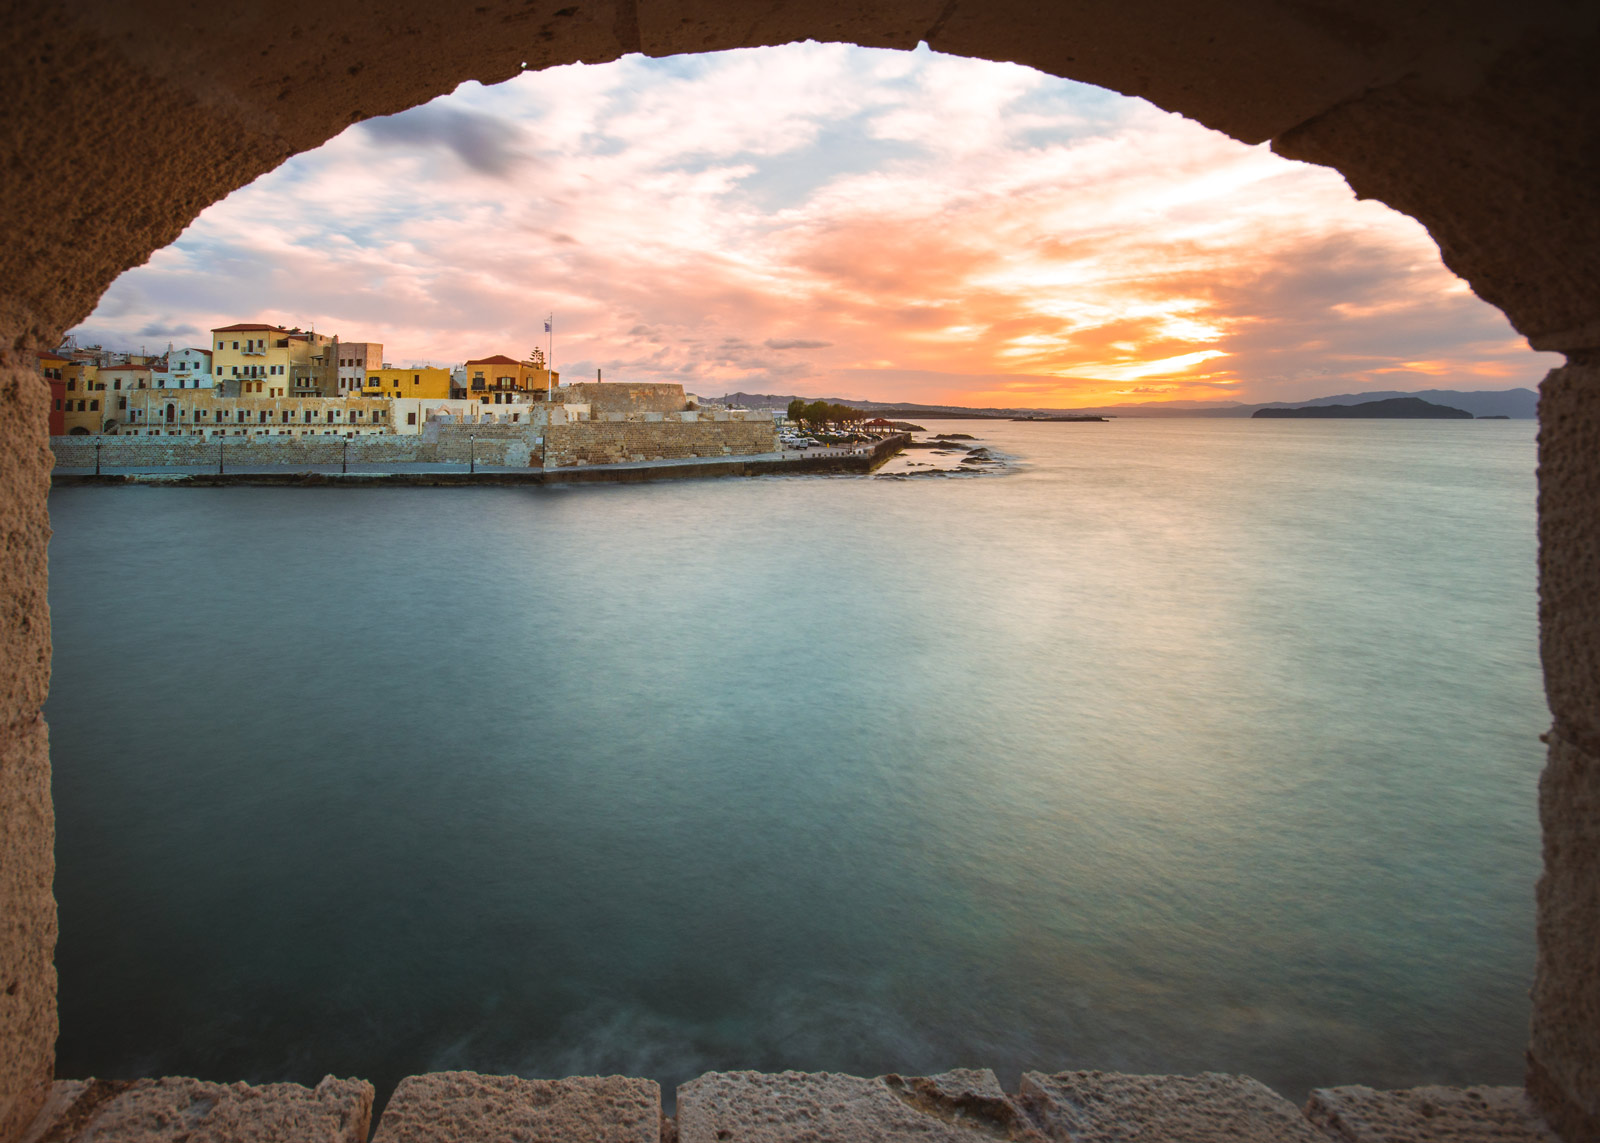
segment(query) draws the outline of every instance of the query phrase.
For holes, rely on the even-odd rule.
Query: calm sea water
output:
[[[1546,716],[1536,658],[1532,423],[1337,423],[1124,420],[1102,425],[957,424],[1024,460],[1015,474],[965,479],[775,478],[569,489],[83,489],[52,492],[53,692],[63,1076],[183,1073],[255,1081],[363,1075],[386,1090],[407,1073],[449,1067],[543,1075],[623,1071],[674,1084],[711,1068],[828,1069],[867,1074],[992,1065],[1009,1085],[1024,1068],[1249,1072],[1295,1099],[1319,1083],[1520,1082],[1538,862],[1535,788]]]

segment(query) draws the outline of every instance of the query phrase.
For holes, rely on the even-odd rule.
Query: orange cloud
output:
[[[675,380],[707,394],[732,389],[962,403],[1061,406],[1132,399],[1272,400],[1375,387],[1531,383],[1550,365],[1444,268],[1421,226],[1373,202],[1357,202],[1336,173],[1289,162],[1138,102],[1015,67],[934,55],[803,43],[778,49],[552,69],[488,89],[470,85],[426,107],[352,129],[206,211],[175,245],[117,281],[83,332],[125,343],[148,330],[198,328],[244,318],[290,321],[385,344],[390,360],[449,363],[487,352],[524,352],[539,339],[543,314],[557,312],[556,364],[570,375]]]

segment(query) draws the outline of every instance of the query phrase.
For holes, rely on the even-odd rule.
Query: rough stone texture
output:
[[[780,446],[772,420],[739,421],[702,419],[692,422],[668,421],[591,421],[551,426],[546,434],[546,467],[554,468],[580,464],[606,464],[645,460],[727,456],[750,456],[777,452]]]
[[[1550,1123],[1567,1139],[1600,1139],[1600,759],[1564,738],[1558,729],[1551,732],[1548,762],[1539,786],[1545,868],[1537,889],[1538,958],[1533,992],[1534,1010],[1528,1056],[1528,1091]]]
[[[0,347],[0,531],[5,549],[0,561],[0,1139],[12,1139],[31,1118],[47,1094],[52,1077],[57,1028],[53,953],[56,937],[56,913],[52,890],[54,829],[47,731],[40,711],[49,683],[50,637],[46,587],[49,457],[46,447],[48,388],[42,377],[14,351]]]
[[[686,396],[682,385],[668,383],[596,382],[575,382],[567,386],[568,400],[589,405],[594,413],[611,412],[635,413],[644,412],[657,412],[668,413],[683,410],[686,405]]]
[[[1600,353],[1573,354],[1569,365],[1552,371],[1541,384],[1539,447],[1540,629],[1546,693],[1558,733],[1600,753],[1600,464]]]
[[[73,1081],[57,1084],[51,1100],[22,1138],[21,1143],[259,1143],[366,1143],[370,1126],[374,1088],[362,1080],[340,1080],[329,1075],[313,1089],[295,1084],[216,1084],[183,1077],[129,1081]]]
[[[834,1073],[709,1073],[678,1087],[677,1126],[679,1143],[810,1143],[827,1140],[916,1140],[931,1143],[973,1143],[977,1140],[1011,1139],[1044,1142],[1041,1136],[1000,1089],[992,1071],[961,1070],[934,1077],[906,1078],[892,1075],[869,1079]]]
[[[1052,1075],[1030,1072],[1023,1075],[1018,1098],[1023,1107],[1051,1138],[1066,1143],[1118,1143],[1122,1141],[1212,1143],[1329,1143],[1294,1106],[1258,1081],[1248,1077],[1211,1073],[1194,1076],[1140,1076],[1095,1072],[1068,1072]]]
[[[409,1077],[401,1081],[382,1114],[373,1143],[467,1143],[473,1141],[521,1140],[530,1143],[660,1143],[662,1124],[660,1089],[654,1081],[616,1076],[540,1080],[462,1072],[441,1072]]]
[[[1363,1085],[1314,1090],[1305,1109],[1306,1116],[1340,1143],[1557,1143],[1556,1137],[1532,1108],[1522,1087],[1481,1087],[1459,1088],[1431,1086],[1399,1091],[1376,1091]]]
[[[1600,353],[1583,353],[1549,375],[1541,387],[1539,495],[1541,648],[1549,703],[1554,717],[1547,766],[1540,783],[1544,870],[1537,889],[1538,952],[1528,1064],[1528,1091],[1552,1126],[1568,1139],[1600,1139],[1600,402]]]
[[[1600,6],[1590,5],[1566,35],[1526,40],[1491,63],[1449,81],[1412,76],[1345,103],[1274,140],[1275,150],[1287,156],[1338,168],[1359,196],[1379,199],[1421,220],[1439,245],[1444,262],[1486,300],[1501,308],[1537,348],[1563,351],[1600,346],[1600,115],[1596,114],[1592,62],[1600,48]]]

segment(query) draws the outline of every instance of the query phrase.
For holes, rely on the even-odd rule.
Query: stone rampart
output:
[[[216,468],[269,466],[295,468],[350,464],[468,464],[473,457],[482,465],[564,467],[649,460],[759,455],[780,449],[771,420],[699,417],[688,421],[646,412],[621,421],[583,421],[546,427],[526,424],[430,424],[422,435],[388,435],[261,438],[137,437],[115,435],[51,437],[56,468],[93,469],[97,458],[102,469]]]
[[[668,413],[679,411],[686,407],[687,399],[682,385],[669,383],[585,382],[564,386],[564,400],[589,404],[595,415],[614,412],[631,413],[655,412]]]
[[[749,456],[780,451],[775,428],[771,420],[641,420],[589,421],[551,427],[546,438],[546,467],[555,468],[593,464],[610,464],[663,459],[684,459],[698,457]]]

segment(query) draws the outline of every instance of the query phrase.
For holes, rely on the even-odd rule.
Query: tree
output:
[[[788,420],[798,424],[805,418],[806,403],[803,398],[796,397],[792,399],[787,408],[786,415]]]

